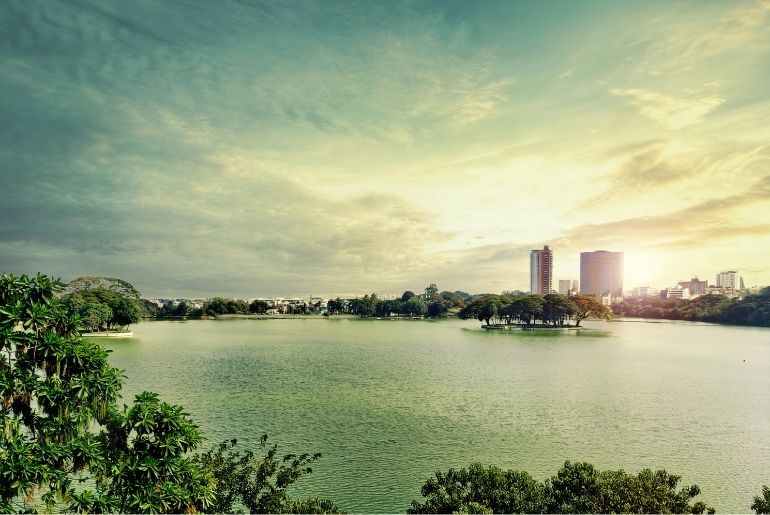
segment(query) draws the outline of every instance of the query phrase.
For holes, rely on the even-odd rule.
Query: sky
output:
[[[0,9],[0,270],[17,274],[41,272],[68,280],[85,274],[117,277],[133,283],[144,295],[173,297],[394,294],[436,283],[440,290],[478,292],[529,289],[529,250],[548,245],[554,250],[554,280],[579,278],[579,252],[602,249],[625,252],[625,286],[672,286],[695,275],[712,283],[718,271],[739,270],[748,286],[770,282],[770,0],[754,1],[331,1],[109,1],[3,0]]]

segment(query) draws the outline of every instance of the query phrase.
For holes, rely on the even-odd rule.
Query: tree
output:
[[[113,316],[113,310],[108,306],[99,302],[85,301],[81,306],[76,313],[80,318],[85,327],[90,329],[92,331],[98,331],[107,325]]]
[[[327,312],[332,315],[346,312],[347,306],[347,302],[338,297],[337,299],[332,299],[328,301],[327,306]]]
[[[554,325],[563,325],[573,316],[578,307],[567,297],[560,294],[550,293],[543,296],[543,319],[544,323],[550,323]]]
[[[96,469],[96,495],[89,491],[72,494],[73,500],[69,509],[76,511],[94,512],[103,504],[111,507],[111,511],[135,513],[145,512],[180,513],[195,510],[209,510],[213,504],[216,482],[214,476],[203,469],[188,453],[200,445],[202,438],[197,428],[179,406],[173,406],[160,401],[156,393],[144,392],[136,396],[133,406],[111,411],[105,430],[97,437],[104,454],[104,463]]]
[[[479,463],[474,463],[467,469],[450,469],[446,474],[438,472],[422,486],[421,493],[426,499],[424,503],[414,501],[406,513],[543,513],[547,505],[544,486],[527,473],[511,470],[505,471],[493,466],[484,467]]]
[[[141,310],[142,316],[149,317],[154,317],[158,316],[159,310],[157,304],[148,300],[143,298],[140,302],[141,302]]]
[[[197,459],[203,469],[210,472],[220,486],[213,500],[212,511],[219,513],[234,513],[235,503],[240,503],[252,513],[339,513],[339,508],[329,499],[311,498],[303,501],[289,498],[287,488],[301,476],[312,472],[310,464],[320,458],[320,454],[285,455],[280,461],[277,456],[277,445],[272,445],[267,451],[264,457],[258,458],[250,451],[241,452],[233,450],[238,440],[233,439],[220,445],[216,448],[200,455]],[[267,435],[261,437],[261,448],[266,449]]]
[[[497,295],[481,295],[470,300],[458,313],[458,317],[462,319],[467,319],[474,318],[480,321],[485,321],[489,325],[492,319],[499,315],[501,306],[501,297]]]
[[[598,471],[589,463],[572,463],[568,461],[554,476],[542,483],[523,472],[513,470],[503,471],[495,466],[485,467],[475,462],[468,469],[450,470],[445,474],[438,472],[424,484],[421,491],[424,502],[413,501],[408,513],[702,513],[707,510],[713,513],[703,502],[690,503],[699,493],[697,485],[676,489],[680,477],[668,473],[664,470],[653,471],[646,469],[635,475],[621,471]]]
[[[522,302],[521,311],[521,321],[527,325],[534,323],[537,319],[542,319],[544,310],[544,300],[542,296],[534,294],[530,294],[523,297],[521,301]]]
[[[440,300],[434,300],[429,302],[427,306],[427,316],[434,318],[442,317],[447,314],[448,308],[444,301]]]
[[[88,291],[101,289],[110,291],[121,297],[125,297],[140,302],[141,296],[138,290],[131,284],[123,280],[115,278],[88,276],[83,276],[70,281],[66,286],[64,293],[65,296],[73,293],[83,293]]]
[[[249,308],[249,312],[259,314],[265,314],[269,308],[269,304],[265,301],[256,299],[250,303]]]
[[[411,291],[405,291],[402,295],[401,300],[402,302],[406,302],[411,298],[415,296],[415,293]]]
[[[64,290],[64,298],[70,314],[78,316],[86,321],[86,326],[94,330],[98,330],[105,326],[110,330],[113,326],[126,327],[141,320],[143,304],[137,289],[128,282],[114,278],[85,276],[75,279],[68,284]],[[105,320],[101,320],[102,316],[107,313],[106,309],[95,307],[98,305],[104,306],[110,310],[110,314]]]
[[[141,319],[141,311],[136,301],[125,297],[121,297],[116,300],[111,307],[112,312],[112,316],[110,321],[114,324],[122,327],[126,327],[133,323],[138,323]]]
[[[436,285],[437,284],[433,283],[431,284],[425,288],[424,294],[424,298],[426,301],[430,301],[434,296],[438,294],[439,290]]]
[[[427,312],[427,305],[425,301],[416,296],[413,296],[408,299],[403,305],[402,309],[404,314],[411,316],[424,316]]]
[[[762,486],[762,497],[758,496],[755,496],[752,503],[751,508],[757,514],[770,514],[770,488],[767,486]]]
[[[598,302],[591,297],[580,295],[575,295],[570,297],[570,299],[576,307],[574,314],[572,315],[576,323],[576,327],[579,327],[581,321],[589,317],[599,318],[608,320],[612,318],[612,313],[608,307]]]
[[[5,356],[0,367],[0,425],[4,436],[0,441],[0,511],[17,510],[30,511],[39,500],[51,507],[72,492],[73,479],[82,471],[102,461],[103,451],[89,427],[92,423],[104,424],[120,391],[121,373],[107,363],[107,351],[98,345],[79,337],[77,328],[56,295],[64,287],[61,282],[39,274],[34,278],[4,274],[0,278],[0,346]]]

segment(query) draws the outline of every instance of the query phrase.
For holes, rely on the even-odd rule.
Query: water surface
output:
[[[701,498],[723,512],[747,512],[752,499],[770,479],[770,330],[672,322],[584,322],[586,329],[576,331],[484,332],[475,321],[445,321],[315,319],[148,322],[135,326],[133,340],[103,341],[112,350],[111,363],[127,372],[124,399],[146,389],[157,391],[165,401],[184,405],[211,444],[234,437],[247,446],[255,446],[264,432],[279,445],[280,452],[322,452],[312,474],[299,480],[295,494],[329,496],[348,512],[403,512],[419,494],[421,484],[438,469],[466,466],[473,461],[526,470],[542,480],[551,475],[567,460],[586,460],[603,469],[665,468],[702,488]]]

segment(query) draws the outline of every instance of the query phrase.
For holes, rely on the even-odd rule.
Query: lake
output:
[[[133,327],[134,339],[99,341],[112,350],[111,363],[127,372],[124,400],[145,389],[159,392],[164,401],[183,405],[208,439],[206,447],[233,437],[255,449],[263,432],[279,446],[279,453],[322,452],[312,474],[299,480],[293,494],[331,497],[347,512],[403,512],[418,495],[422,484],[437,470],[467,466],[474,461],[525,470],[541,480],[551,476],[566,460],[590,462],[602,469],[664,468],[683,477],[682,484],[698,484],[703,492],[697,497],[722,512],[746,512],[763,484],[770,484],[770,330],[682,322],[585,322],[585,330],[484,332],[476,321],[311,319],[307,320],[233,320],[141,323]]]

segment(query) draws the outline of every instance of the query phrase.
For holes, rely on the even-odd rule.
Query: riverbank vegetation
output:
[[[645,318],[710,322],[726,324],[770,327],[770,288],[764,288],[759,293],[748,295],[741,299],[732,299],[722,295],[703,295],[693,299],[682,299],[653,297],[635,298],[627,298],[613,306],[613,312],[617,315]]]

